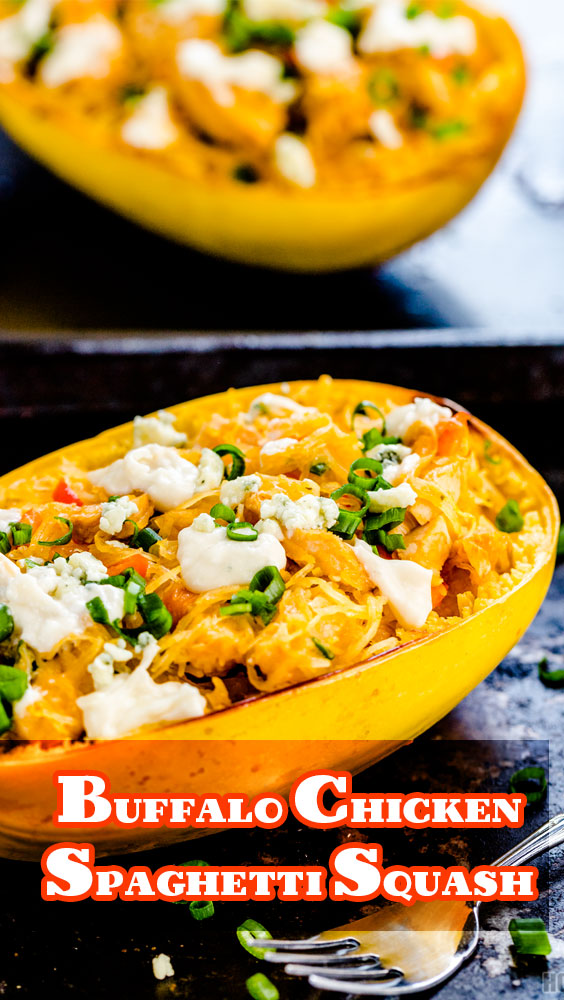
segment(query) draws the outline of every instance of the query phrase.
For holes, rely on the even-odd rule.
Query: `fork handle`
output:
[[[492,866],[515,866],[525,864],[529,861],[564,842],[564,813],[558,813],[529,836],[492,863]]]

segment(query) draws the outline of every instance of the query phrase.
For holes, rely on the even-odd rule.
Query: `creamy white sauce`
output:
[[[449,407],[442,406],[425,397],[416,397],[412,403],[394,408],[386,417],[386,426],[388,435],[402,439],[408,435],[413,425],[417,423],[421,423],[433,429],[440,422],[452,418],[453,414]]]
[[[401,625],[407,628],[421,628],[425,623],[432,607],[431,583],[434,572],[408,560],[384,559],[374,553],[367,543],[357,538],[354,544],[354,552],[366,571],[370,579],[378,588],[387,601]]]
[[[403,143],[403,138],[401,133],[397,126],[393,115],[388,111],[384,109],[378,109],[371,114],[369,120],[369,128],[371,133],[381,145],[388,149],[398,149],[402,147]]]
[[[11,523],[19,523],[21,519],[21,510],[14,508],[8,509],[0,509],[0,531],[7,533],[9,531]]]
[[[118,55],[122,47],[122,36],[118,28],[108,19],[100,15],[96,15],[85,23],[65,25],[57,32],[55,46],[51,53],[41,62],[40,75],[43,83],[50,88],[55,88],[77,79],[87,78],[102,79],[110,73],[113,59]]]
[[[135,447],[154,443],[172,447],[184,447],[187,443],[187,437],[184,433],[177,431],[174,425],[176,420],[175,416],[165,410],[159,410],[156,416],[149,417],[135,416],[133,424],[133,443]]]
[[[122,139],[129,145],[137,149],[154,150],[159,150],[167,148],[175,142],[179,134],[171,116],[167,90],[162,87],[156,87],[137,101],[133,111],[123,125],[121,131]]]
[[[292,21],[296,22],[305,21],[315,17],[323,17],[327,10],[327,5],[324,0],[245,0],[244,9],[248,19],[255,21]]]
[[[219,489],[224,477],[225,471],[225,467],[221,457],[211,449],[203,448],[198,468],[198,476],[196,486],[196,492],[205,492]]]
[[[278,454],[282,454],[299,443],[297,439],[289,437],[285,437],[277,440],[267,441],[262,447],[260,453],[261,456],[273,456]]]
[[[260,511],[262,520],[276,520],[290,537],[296,529],[307,530],[321,530],[330,528],[339,518],[339,507],[333,499],[310,495],[306,495],[293,502],[286,494],[280,493],[263,500]]]
[[[388,489],[380,489],[373,491],[368,491],[371,512],[382,512],[394,508],[406,508],[412,505],[417,500],[417,495],[411,486],[406,483]]]
[[[139,512],[137,505],[127,497],[119,497],[116,499],[102,504],[102,515],[100,519],[100,529],[108,534],[116,534],[121,531],[126,520]]]
[[[311,21],[297,33],[294,47],[294,51],[297,63],[301,68],[313,73],[323,75],[340,75],[347,74],[354,65],[352,53],[352,36],[348,31],[326,20],[320,19]]]
[[[57,559],[54,564],[29,567],[24,573],[4,556],[0,556],[0,601],[8,606],[13,617],[16,635],[40,653],[48,653],[62,640],[72,635],[80,635],[92,622],[86,603],[98,596],[107,610],[110,621],[123,619],[124,609],[124,592],[112,586],[104,586],[94,582],[82,583],[87,571],[76,563],[72,565],[63,559]],[[81,557],[90,555],[82,552]],[[99,562],[90,556],[94,563]]]
[[[166,2],[160,3],[155,9],[160,19],[171,24],[179,24],[193,17],[200,16],[217,16],[223,13],[226,5],[224,0],[166,0]]]
[[[203,715],[206,701],[196,688],[186,682],[174,681],[156,684],[148,673],[148,669],[159,649],[157,641],[153,640],[146,647],[140,662],[132,672],[115,675],[107,686],[102,689],[77,699],[77,705],[82,710],[86,735],[92,739],[116,739],[145,725],[185,720]]]
[[[88,473],[89,480],[95,485],[104,489],[111,495],[118,494],[122,495],[137,491],[146,492],[159,510],[168,511],[191,499],[195,492],[198,478],[198,468],[178,453],[175,448],[156,444],[148,444],[129,451],[125,456],[106,467]]]
[[[260,50],[250,50],[238,55],[225,55],[214,42],[203,39],[190,39],[177,46],[177,62],[180,71],[185,78],[197,80],[208,88],[217,104],[230,107],[235,101],[234,87],[253,92],[263,93],[276,103],[284,104],[293,99],[295,92],[295,87],[292,81],[282,79],[283,65],[280,60]]]
[[[358,45],[360,51],[364,53],[388,52],[402,49],[427,47],[434,58],[444,58],[454,54],[468,56],[475,51],[477,44],[476,30],[473,21],[467,17],[459,16],[448,18],[440,18],[430,11],[426,11],[411,19],[406,16],[407,4],[399,3],[395,0],[379,0],[372,12],[359,38]]]
[[[313,187],[316,181],[316,170],[314,161],[311,153],[304,141],[297,136],[289,133],[284,133],[275,139],[274,150],[275,165],[278,172],[284,179],[297,186],[305,189]]]
[[[260,533],[255,541],[235,541],[227,538],[225,527],[215,527],[213,532],[195,530],[193,525],[180,531],[178,538],[178,557],[184,582],[193,593],[200,593],[226,586],[247,584],[257,572],[267,566],[272,565],[281,570],[286,567],[286,556],[283,548],[277,538],[267,533]]]
[[[252,402],[247,416],[251,421],[262,415],[277,416],[283,416],[289,414],[293,414],[301,416],[312,412],[312,408],[305,407],[287,396],[267,392],[258,396]]]
[[[238,477],[232,481],[224,480],[220,489],[220,502],[230,507],[234,507],[244,502],[245,496],[249,493],[257,492],[261,487],[261,481],[258,475],[253,474],[251,475]]]
[[[0,20],[0,82],[9,82],[13,77],[12,67],[28,57],[34,44],[48,31],[55,0],[28,0],[11,16]]]

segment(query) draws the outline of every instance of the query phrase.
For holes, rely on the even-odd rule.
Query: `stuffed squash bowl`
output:
[[[357,770],[417,736],[456,705],[508,652],[535,615],[551,579],[558,529],[557,503],[543,480],[503,438],[451,403],[390,385],[322,378],[317,381],[234,390],[174,407],[37,460],[0,480],[0,682],[2,733],[0,740],[0,849],[10,855],[28,857],[52,839],[53,775],[57,770],[92,769],[109,774],[114,792],[286,792],[298,774],[323,765]],[[104,829],[90,833],[101,850],[137,847],[185,836],[187,832]]]
[[[0,121],[21,145],[68,181],[127,216],[166,235],[206,251],[255,264],[300,270],[337,269],[379,262],[442,226],[471,199],[495,164],[513,128],[524,93],[524,65],[519,43],[505,20],[458,0],[128,0],[0,0]]]

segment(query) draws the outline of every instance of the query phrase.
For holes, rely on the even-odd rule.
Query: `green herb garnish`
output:
[[[495,520],[496,527],[501,531],[507,533],[514,533],[519,531],[523,528],[524,522],[518,503],[515,499],[510,499],[498,513]]]

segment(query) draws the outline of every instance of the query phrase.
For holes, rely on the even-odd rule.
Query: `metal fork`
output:
[[[394,965],[386,967],[378,955],[370,951],[362,952],[362,938],[354,934],[374,920],[374,915],[325,934],[344,934],[328,940],[321,935],[304,940],[269,940],[264,957],[268,962],[285,964],[285,972],[290,975],[307,976],[309,984],[316,989],[364,996],[400,996],[431,989],[451,977],[476,950],[479,940],[479,902],[463,905],[468,912],[462,927],[458,932],[440,938],[429,907],[448,907],[454,904],[450,901],[422,901],[408,907],[398,904],[380,910],[381,933],[391,932],[394,936]],[[492,867],[522,865],[564,842],[564,813],[560,813],[492,863]],[[428,971],[421,974],[418,959],[413,959],[416,952],[425,957],[420,944],[426,949],[432,944],[433,956]],[[412,926],[406,928],[396,921],[399,938],[394,932],[393,921],[385,916],[401,909]],[[416,938],[417,933],[427,935],[422,942]]]

